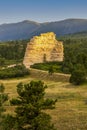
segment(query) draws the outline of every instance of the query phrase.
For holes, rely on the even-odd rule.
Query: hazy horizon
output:
[[[63,1],[55,0],[46,0],[42,1],[40,0],[14,0],[0,0],[0,26],[1,24],[10,23],[15,23],[20,22],[26,20],[34,21],[39,23],[50,22],[59,21],[67,19],[87,19],[87,13],[86,15],[87,9],[87,0],[81,1],[83,0],[71,0],[73,1],[67,0],[61,0]]]

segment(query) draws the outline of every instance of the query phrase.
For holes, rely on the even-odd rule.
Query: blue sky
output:
[[[0,0],[0,24],[5,23],[13,23],[25,20],[30,20],[40,22],[40,23],[45,22],[57,21],[69,18],[80,18],[87,19],[87,0]]]

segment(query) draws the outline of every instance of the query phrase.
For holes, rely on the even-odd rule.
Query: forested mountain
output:
[[[42,23],[38,23],[33,21],[26,20],[21,22],[8,24],[4,24],[0,25],[0,40],[2,41],[13,40],[26,39],[30,38],[35,35],[39,35],[41,33],[53,31],[55,33],[56,33],[57,36],[61,36],[63,35],[76,33],[80,32],[84,32],[87,31],[87,19],[67,19],[65,20],[53,22]]]
[[[17,23],[8,24],[4,24],[0,25],[0,39],[1,41],[16,40],[25,39],[29,38],[31,33],[38,29],[38,28],[40,25],[41,24],[31,21],[29,21],[25,20],[25,21]]]

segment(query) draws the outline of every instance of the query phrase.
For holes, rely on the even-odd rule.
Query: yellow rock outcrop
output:
[[[48,61],[63,61],[63,43],[61,41],[57,41],[56,39],[56,35],[52,32],[47,32],[49,33],[44,33],[39,36],[34,36],[27,45],[27,46],[24,58],[23,64],[28,68],[35,63],[42,63]]]

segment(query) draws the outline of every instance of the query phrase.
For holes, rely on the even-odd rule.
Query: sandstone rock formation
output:
[[[56,39],[56,35],[52,32],[47,32],[49,33],[44,33],[39,36],[34,36],[30,41],[27,46],[24,58],[23,64],[28,68],[35,63],[42,63],[48,61],[63,61],[63,43],[61,41],[57,41]]]

